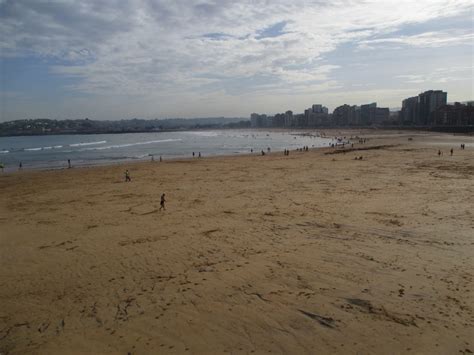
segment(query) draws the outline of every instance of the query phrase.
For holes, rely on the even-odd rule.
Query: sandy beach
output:
[[[326,131],[326,135],[359,135],[370,139],[364,144],[354,143],[354,151],[326,148],[306,152],[274,153],[264,156],[221,157],[49,171],[26,171],[0,174],[1,203],[0,208],[0,354],[145,354],[168,353],[190,354],[255,353],[320,354],[469,354],[474,352],[474,203],[474,138],[447,134],[373,131]],[[166,211],[160,211],[160,194],[166,193]],[[132,182],[124,182],[124,169],[129,169]],[[460,149],[461,142],[468,145],[464,151]]]

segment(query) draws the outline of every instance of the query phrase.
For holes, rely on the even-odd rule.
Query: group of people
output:
[[[201,152],[198,152],[198,158],[201,158]],[[195,157],[195,152],[192,152],[192,156]]]
[[[160,209],[158,210],[166,210],[165,203],[166,202],[165,193],[163,193],[160,198]],[[133,181],[131,179],[130,173],[128,169],[126,169],[124,174],[125,176],[125,182],[129,182]]]
[[[443,154],[443,153],[439,148],[438,152],[438,156],[444,155]],[[452,147],[450,150],[450,155],[453,156],[454,150]],[[464,149],[464,144],[461,144],[461,149]]]

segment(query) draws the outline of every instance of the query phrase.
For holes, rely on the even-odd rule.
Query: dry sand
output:
[[[189,353],[227,353],[353,354],[386,353],[460,354],[474,352],[473,284],[474,256],[474,141],[472,137],[373,131],[370,141],[354,148],[384,147],[362,151],[332,154],[333,148],[297,153],[247,156],[36,172],[26,171],[1,175],[0,354],[23,354],[114,353],[120,354]],[[167,211],[158,211],[160,193],[167,192]],[[132,183],[122,182],[125,168],[130,168]],[[458,149],[461,142],[471,144],[464,150]],[[445,154],[439,158],[436,153],[440,146]],[[455,149],[453,157],[448,154],[451,143]]]

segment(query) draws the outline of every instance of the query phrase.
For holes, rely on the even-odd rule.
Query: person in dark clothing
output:
[[[131,182],[131,179],[130,174],[128,170],[126,170],[125,173],[125,182]]]
[[[160,201],[160,210],[166,210],[165,205],[166,200],[165,198],[165,194],[164,192],[161,196]]]

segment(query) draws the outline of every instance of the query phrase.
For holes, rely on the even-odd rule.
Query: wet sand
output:
[[[248,156],[158,162],[52,171],[0,174],[1,203],[0,270],[0,354],[22,354],[116,353],[121,354],[191,353],[392,354],[398,353],[457,354],[474,352],[473,276],[474,264],[474,137],[406,132],[348,131],[340,133],[348,136],[358,134],[371,139],[365,144],[354,144],[357,150],[345,153],[332,149]],[[164,191],[167,197],[166,211],[159,211],[159,198]],[[133,181],[125,184],[123,172],[128,167]],[[464,151],[458,147],[461,143],[469,144]],[[337,135],[339,131],[326,131],[326,135]],[[452,145],[455,155],[448,155]]]

